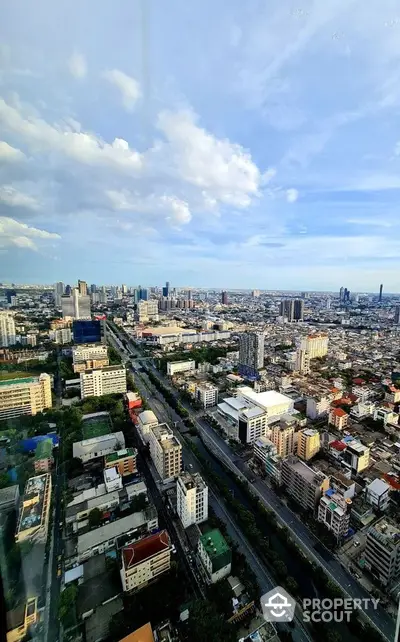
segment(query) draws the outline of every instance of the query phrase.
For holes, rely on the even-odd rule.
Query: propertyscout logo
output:
[[[376,609],[380,599],[368,598],[359,599],[345,598],[325,598],[321,599],[317,598],[306,598],[298,602],[302,610],[302,618],[304,622],[349,622],[352,614],[358,610]],[[267,622],[288,622],[294,619],[296,604],[296,600],[283,588],[278,586],[262,596],[260,600],[264,618]]]

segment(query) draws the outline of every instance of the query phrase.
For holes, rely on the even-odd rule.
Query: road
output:
[[[256,480],[253,484],[248,480],[255,475],[248,470],[244,463],[241,465],[242,471],[238,466],[238,457],[224,440],[205,422],[199,419],[197,415],[185,400],[181,399],[179,393],[170,386],[170,382],[157,370],[149,359],[145,364],[176,397],[180,399],[180,403],[184,406],[200,431],[201,436],[206,439],[214,454],[236,474],[241,478],[245,477],[249,482],[250,486],[266,507],[273,511],[280,522],[287,527],[294,539],[307,555],[311,559],[325,571],[332,581],[339,585],[344,594],[351,598],[371,598],[370,594],[364,589],[342,565],[329,549],[323,546],[301,521],[297,515],[290,510],[262,480]],[[392,618],[385,612],[383,608],[378,606],[376,610],[363,611],[366,619],[372,626],[376,627],[388,642],[393,642],[395,630],[395,624]],[[136,346],[131,341],[132,350],[136,357],[138,351]]]
[[[146,401],[161,422],[168,423],[182,444],[182,453],[185,466],[194,472],[202,472],[201,466],[190,449],[185,443],[179,430],[175,427],[175,423],[181,423],[181,419],[165,401],[161,394],[153,386],[144,373],[135,372],[135,384],[140,394]],[[249,565],[255,574],[262,594],[277,586],[276,580],[269,574],[264,565],[258,557],[238,526],[232,518],[224,504],[215,493],[209,490],[209,502],[216,515],[226,523],[228,532],[233,541],[238,544],[240,550],[245,556]],[[286,623],[278,625],[281,630],[290,631],[295,642],[312,642],[312,638],[306,630],[302,621],[296,616],[295,626],[292,630]],[[114,345],[119,349],[125,350],[115,342]]]

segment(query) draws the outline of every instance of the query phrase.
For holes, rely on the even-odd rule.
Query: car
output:
[[[57,573],[57,577],[60,577],[62,573],[61,568],[58,568]]]

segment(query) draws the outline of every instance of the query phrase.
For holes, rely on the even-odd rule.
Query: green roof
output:
[[[230,549],[221,532],[218,529],[214,529],[204,534],[200,537],[201,542],[208,555],[212,562],[212,560],[227,552],[230,552]]]
[[[37,381],[37,378],[33,377],[28,377],[24,378],[18,378],[2,380],[0,382],[0,386],[13,385],[18,385],[22,384],[33,383]]]
[[[129,448],[111,453],[105,457],[105,462],[107,463],[118,460],[125,457],[132,456],[136,456],[137,454],[137,450],[132,448]]]
[[[37,446],[35,452],[35,460],[47,459],[47,458],[51,457],[52,453],[53,446],[52,439],[46,439],[41,441],[40,441]]]

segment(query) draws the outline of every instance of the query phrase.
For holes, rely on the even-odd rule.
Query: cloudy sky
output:
[[[322,0],[294,2],[279,0],[72,0],[37,0],[33,5],[25,0],[13,0],[0,8],[0,280],[37,283],[83,279],[96,283],[160,284],[167,279],[174,285],[337,290],[342,284],[355,291],[376,291],[382,281],[386,291],[399,292],[400,232],[400,9],[398,0]]]

